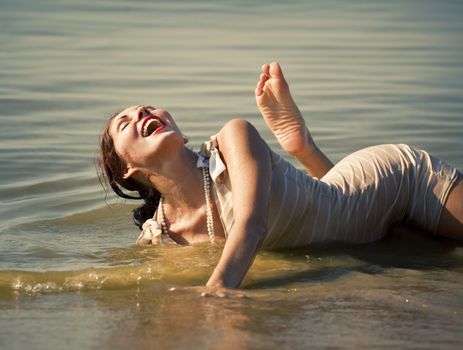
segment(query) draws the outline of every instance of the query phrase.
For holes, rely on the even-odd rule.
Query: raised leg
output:
[[[259,109],[263,116],[265,121],[276,137],[283,149],[290,154],[296,157],[306,149],[311,147],[313,143],[312,137],[307,129],[303,118],[290,93],[289,87],[283,75],[280,65],[277,62],[270,65],[266,64],[262,66],[262,73],[257,84],[256,93],[256,101]]]
[[[333,165],[326,155],[316,146],[301,114],[291,95],[289,87],[279,64],[275,63],[263,65],[262,70],[255,92],[257,105],[266,123],[273,133],[284,150],[291,155],[297,158],[311,175],[321,178]]]

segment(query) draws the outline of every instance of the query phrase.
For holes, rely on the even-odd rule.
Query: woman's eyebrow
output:
[[[127,115],[125,114],[121,116],[116,118],[114,128],[116,128],[116,131],[118,131],[120,127],[122,120],[122,119],[127,118]]]

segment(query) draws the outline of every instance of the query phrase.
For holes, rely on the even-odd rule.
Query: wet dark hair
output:
[[[123,175],[126,168],[126,163],[116,152],[113,139],[110,133],[110,129],[113,120],[120,112],[120,110],[111,116],[107,122],[100,137],[98,157],[98,175],[101,183],[111,188],[119,197],[136,200],[144,200],[144,204],[133,210],[133,218],[135,225],[141,229],[144,222],[149,219],[152,218],[159,204],[160,194],[154,187],[148,187],[144,184],[130,177],[125,179]],[[134,196],[124,193],[123,189],[134,192],[138,192],[139,196]]]

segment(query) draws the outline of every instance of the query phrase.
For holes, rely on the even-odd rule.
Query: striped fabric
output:
[[[365,243],[381,239],[393,225],[400,223],[409,223],[433,233],[437,231],[440,215],[448,193],[461,174],[458,170],[431,156],[426,151],[413,149],[405,144],[373,146],[356,152],[343,159],[320,180],[309,176],[272,152],[274,156],[272,179],[271,200],[269,204],[268,233],[264,243],[264,248],[273,249],[305,246],[314,242],[331,241],[340,241],[356,243]],[[234,220],[231,187],[227,171],[212,140],[207,145],[216,202],[226,234],[228,234],[233,226]]]

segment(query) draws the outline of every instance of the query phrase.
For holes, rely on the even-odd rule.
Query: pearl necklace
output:
[[[206,167],[202,167],[203,177],[203,184],[205,196],[206,204],[206,221],[208,234],[210,239],[211,243],[215,242],[213,219],[210,196],[210,180],[209,169]],[[163,235],[168,235],[168,230],[167,225],[165,221],[164,209],[163,207],[164,197],[161,195],[159,202],[158,209],[158,221],[160,221],[161,229]]]

